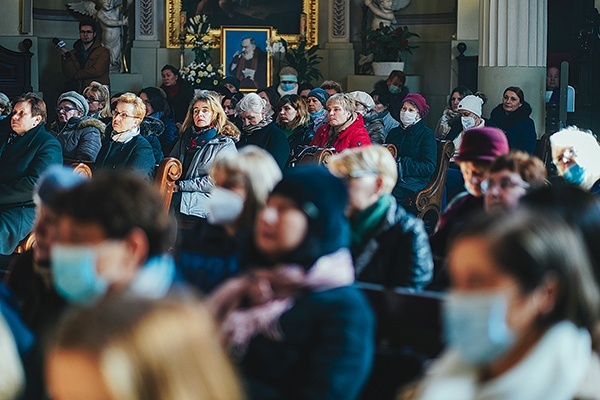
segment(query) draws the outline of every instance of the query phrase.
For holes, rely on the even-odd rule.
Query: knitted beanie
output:
[[[473,95],[467,95],[460,101],[458,107],[458,111],[464,110],[469,111],[476,115],[477,117],[481,118],[483,101],[480,97]]]
[[[507,154],[510,150],[505,133],[500,129],[493,127],[483,127],[479,128],[474,128],[464,131],[463,136],[458,155],[454,159],[458,161],[492,162],[498,156]]]
[[[421,95],[417,93],[410,93],[403,98],[403,103],[408,101],[415,105],[419,111],[420,118],[424,118],[428,115],[430,108],[426,101],[426,99]]]
[[[57,195],[74,187],[86,181],[86,178],[81,175],[76,174],[72,169],[59,165],[53,165],[48,168],[41,176],[38,181],[34,191],[34,198],[36,203],[49,206]]]
[[[57,107],[63,101],[68,101],[74,104],[77,109],[82,112],[83,116],[87,115],[89,111],[89,105],[86,99],[80,94],[74,91],[69,91],[60,95],[57,102]]]
[[[315,97],[322,105],[324,107],[326,107],[326,103],[329,97],[329,95],[324,89],[320,88],[314,88],[308,93],[307,98],[311,97]]]

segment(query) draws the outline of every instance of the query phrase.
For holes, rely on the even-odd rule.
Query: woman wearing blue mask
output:
[[[226,153],[218,156],[210,168],[210,176],[215,185],[212,189],[208,204],[209,212],[208,223],[198,225],[190,234],[183,237],[176,249],[177,272],[181,278],[205,293],[210,293],[218,284],[240,272],[239,262],[241,248],[248,242],[253,228],[256,215],[264,206],[268,195],[283,175],[272,156],[266,151],[256,146],[245,146],[238,154]]]
[[[437,148],[436,141],[433,131],[425,125],[422,119],[429,113],[430,108],[423,95],[410,93],[405,97],[400,114],[400,126],[391,130],[386,139],[386,143],[394,144],[398,151],[398,181],[392,193],[400,206],[408,199],[426,186],[435,170],[437,159]]]
[[[552,157],[559,174],[567,181],[593,193],[600,196],[600,152],[600,147],[594,135],[590,132],[582,131],[575,127],[569,127],[550,136],[550,141],[552,149]]]
[[[447,350],[431,367],[419,387],[417,399],[553,399],[596,398],[600,390],[600,360],[598,356],[598,319],[600,308],[600,294],[594,280],[586,250],[580,238],[556,215],[521,211],[508,217],[481,219],[462,231],[453,244],[447,261],[451,284],[443,309]]]

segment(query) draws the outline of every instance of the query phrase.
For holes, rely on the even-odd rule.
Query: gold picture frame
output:
[[[285,1],[298,1],[302,2],[302,13],[297,17],[300,24],[299,32],[294,34],[279,34],[277,23],[272,24],[272,28],[271,37],[280,37],[284,39],[292,46],[298,43],[301,36],[305,36],[308,47],[318,44],[318,0],[282,0]],[[182,2],[187,0],[166,0],[166,46],[169,48],[176,48],[180,47],[180,34],[185,32],[185,43],[186,47],[193,47],[193,36],[182,29],[181,24],[193,16],[182,13]],[[210,31],[212,38],[212,46],[216,48],[220,47],[221,41],[221,26],[212,26]],[[260,28],[260,25],[254,26],[249,26],[245,23],[243,27]],[[226,26],[237,26],[237,24],[229,24]]]

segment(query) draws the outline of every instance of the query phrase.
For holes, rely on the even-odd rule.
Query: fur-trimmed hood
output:
[[[63,131],[77,130],[86,128],[91,127],[97,128],[102,136],[104,133],[106,128],[106,124],[99,120],[93,117],[88,116],[84,116],[80,118],[72,118],[67,122],[66,127],[60,128],[57,121],[53,122],[50,126],[50,131],[56,133]]]

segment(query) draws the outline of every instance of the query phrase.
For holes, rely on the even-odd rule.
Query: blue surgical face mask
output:
[[[576,185],[580,185],[583,181],[585,177],[585,169],[576,163],[571,165],[568,169],[565,170],[564,175],[564,179],[571,183]]]
[[[281,83],[281,88],[284,92],[288,92],[294,90],[295,86],[295,83]]]
[[[401,93],[402,89],[398,86],[394,85],[390,85],[388,88],[389,92],[393,94],[397,94]]]
[[[58,293],[70,303],[83,304],[91,304],[105,294],[108,288],[108,282],[104,279],[98,276],[96,270],[96,259],[97,259],[95,246],[79,246],[53,245],[51,255],[51,266],[54,286]]]
[[[472,294],[450,292],[447,296],[443,308],[445,335],[448,346],[458,351],[462,358],[467,362],[478,365],[488,363],[503,355],[514,344],[515,336],[506,321],[508,306],[508,300],[504,292],[491,292]]]

